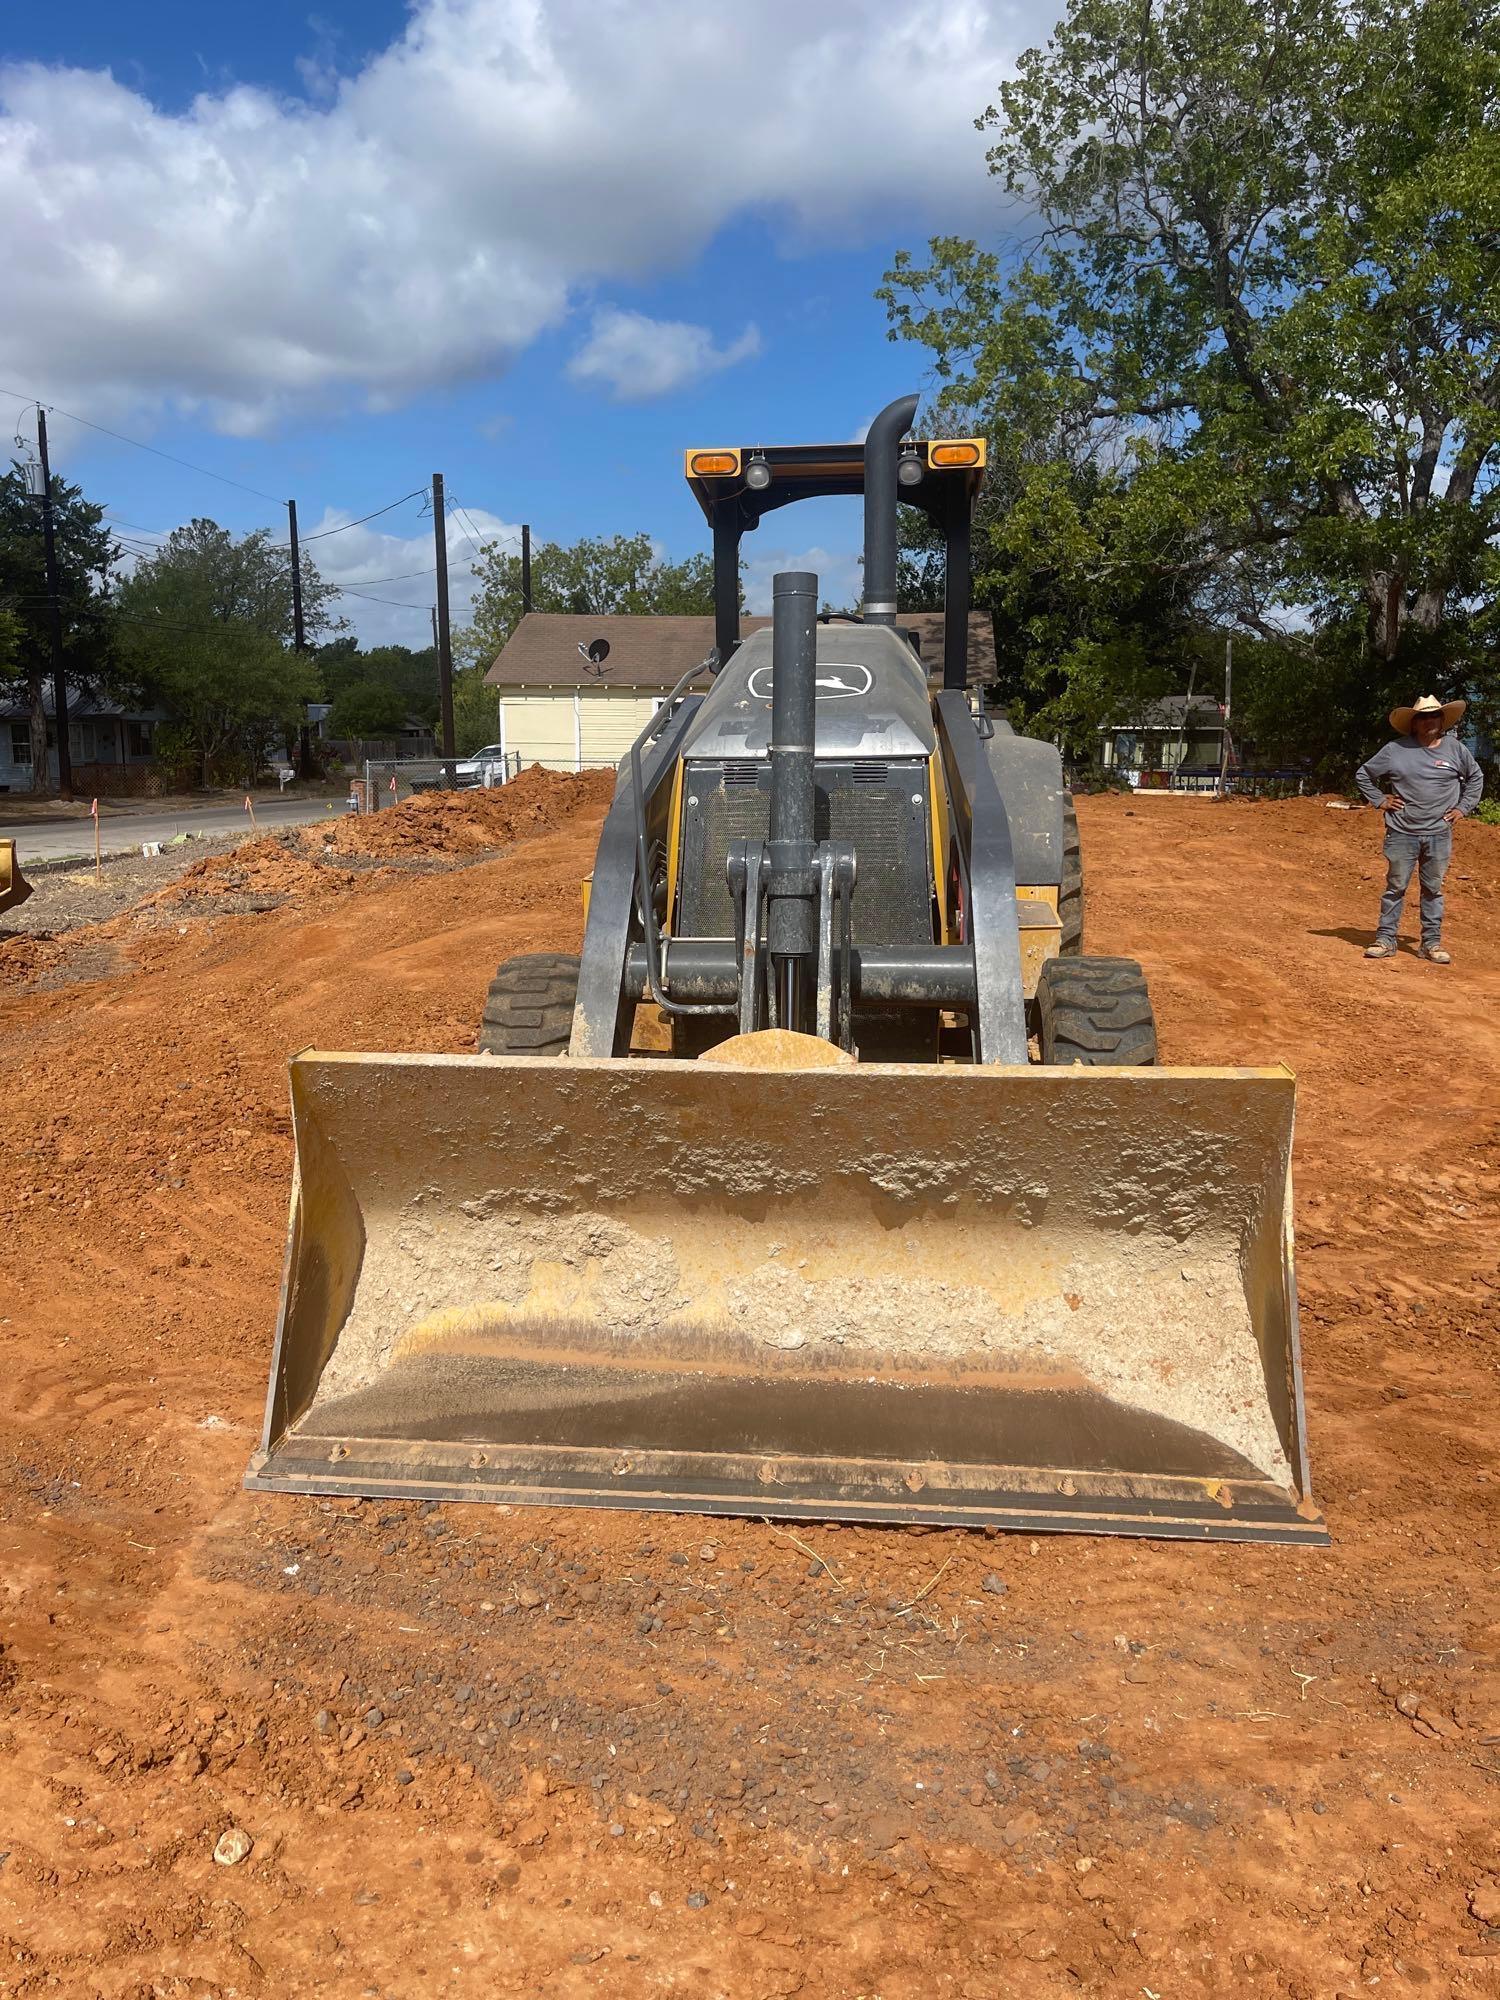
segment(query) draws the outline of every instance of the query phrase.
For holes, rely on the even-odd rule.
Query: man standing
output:
[[[1363,797],[1386,812],[1384,850],[1389,868],[1376,937],[1364,956],[1377,960],[1396,954],[1398,924],[1413,869],[1420,871],[1421,956],[1439,965],[1450,964],[1450,954],[1442,947],[1443,883],[1451,856],[1453,823],[1474,811],[1483,789],[1483,772],[1472,755],[1451,732],[1466,710],[1464,700],[1442,703],[1428,695],[1391,713],[1390,722],[1397,736],[1360,767],[1355,780]],[[1391,789],[1379,787],[1383,778]]]

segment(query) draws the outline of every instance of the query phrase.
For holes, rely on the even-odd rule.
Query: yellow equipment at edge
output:
[[[13,838],[0,839],[0,913],[18,906],[28,898],[32,892],[21,871]]]

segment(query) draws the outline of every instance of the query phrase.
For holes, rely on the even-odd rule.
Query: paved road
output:
[[[183,809],[175,812],[106,815],[100,820],[101,850],[106,854],[137,850],[145,842],[169,840],[179,832],[250,835],[248,817],[242,804]],[[92,856],[94,831],[89,816],[41,825],[34,822],[6,823],[0,818],[0,838],[15,837],[21,865],[71,856]],[[343,809],[341,800],[257,801],[255,809],[257,831],[264,831],[336,817]]]

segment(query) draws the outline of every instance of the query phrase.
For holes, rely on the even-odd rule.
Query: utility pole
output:
[[[1225,665],[1225,692],[1221,755],[1218,794],[1221,798],[1226,795],[1231,746],[1230,721],[1231,715],[1232,665],[1232,633],[1226,636]]]
[[[300,568],[300,557],[296,503],[294,499],[285,503],[288,511],[294,632],[294,648],[300,654],[306,651]],[[307,713],[308,703],[304,700],[304,713],[299,736],[299,776],[305,781],[313,776],[310,724]]]
[[[444,503],[444,480],[441,472],[432,475],[432,501],[434,521],[437,590],[436,623],[442,741],[446,783],[451,787],[456,784],[452,673],[448,563]]]
[[[41,499],[55,721],[58,763],[59,794],[62,799],[72,798],[72,777],[67,694],[63,663],[63,640],[46,422],[44,410],[38,405],[37,418],[38,442],[41,476]]]
[[[531,533],[529,525],[523,523],[521,531],[521,561],[522,569],[521,580],[523,615],[532,611],[531,546]]]

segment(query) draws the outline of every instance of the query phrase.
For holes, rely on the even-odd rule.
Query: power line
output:
[[[203,476],[248,493],[279,507],[286,505],[283,500],[247,484],[110,429],[35,396],[22,396],[23,402],[31,402],[117,441],[133,446]],[[0,387],[0,395],[18,395],[22,393]]]
[[[156,630],[220,635],[249,626],[249,621],[237,618],[209,621],[188,622],[168,618],[156,613],[132,613],[121,610],[109,600],[96,600],[112,620],[146,626]],[[45,596],[40,593],[19,593],[10,602],[46,602]],[[273,635],[261,633],[261,628],[250,625],[249,629],[268,637]]]
[[[116,431],[66,410],[40,397],[0,386],[0,396],[14,396],[22,406],[35,404],[116,441],[135,447],[183,468],[264,500],[279,508],[286,508],[287,501],[248,484]],[[427,488],[419,488],[364,516],[319,533],[301,538],[303,544],[346,531],[393,510],[411,499],[425,497]],[[157,531],[146,529],[145,533],[152,534]],[[124,526],[140,525],[122,522]]]
[[[172,531],[163,531],[126,520],[106,509],[103,517],[111,523],[124,528],[135,530],[144,535],[161,540],[166,540]]]
[[[303,545],[347,531],[387,513],[413,499],[425,497],[426,488],[419,488],[366,515],[326,530],[300,538]]]
[[[397,573],[380,577],[355,579],[352,585],[336,587],[353,590],[358,587],[414,578],[420,576],[427,576],[435,574],[435,564],[414,572]]]
[[[366,592],[345,587],[337,589],[337,595],[352,596],[368,601],[410,610],[426,612],[430,610],[430,606],[426,604],[414,604],[373,595]]]
[[[451,503],[455,512],[461,516],[467,527],[467,538],[476,557],[482,553],[483,539],[478,533],[466,508],[455,500]],[[515,540],[515,537],[492,537],[491,540]]]

